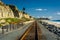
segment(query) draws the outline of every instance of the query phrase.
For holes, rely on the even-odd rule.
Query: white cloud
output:
[[[44,9],[35,9],[38,11],[42,11]]]
[[[57,15],[60,15],[60,12],[57,12]]]
[[[39,8],[35,10],[39,11],[46,11],[48,9],[44,9]]]

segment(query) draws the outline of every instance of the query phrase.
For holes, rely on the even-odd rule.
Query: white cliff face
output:
[[[12,10],[8,7],[10,6],[8,6],[1,4],[1,1],[0,3],[0,18],[14,18],[14,16]]]
[[[19,12],[19,18],[21,19],[23,17],[23,13],[21,12]]]
[[[29,19],[31,17],[27,14],[24,14],[24,17]]]
[[[6,6],[6,10],[8,11],[6,17],[10,18],[14,18],[14,16],[13,11],[8,7],[10,6]]]

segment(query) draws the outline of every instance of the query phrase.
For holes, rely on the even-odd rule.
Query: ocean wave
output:
[[[56,24],[60,24],[60,22],[54,21],[49,21]]]

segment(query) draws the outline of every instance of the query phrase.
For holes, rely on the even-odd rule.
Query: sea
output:
[[[51,20],[55,22],[60,22],[60,20]]]
[[[55,23],[60,24],[60,20],[50,20]]]

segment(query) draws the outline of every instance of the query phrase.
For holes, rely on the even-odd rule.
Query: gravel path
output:
[[[38,24],[41,29],[42,32],[42,36],[43,34],[46,38],[46,40],[57,40],[58,36],[55,34],[49,31],[47,30],[49,29],[44,28],[44,26],[39,23]]]

